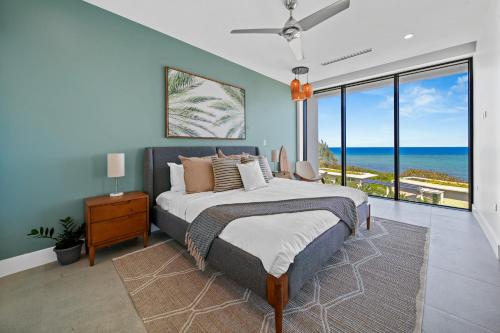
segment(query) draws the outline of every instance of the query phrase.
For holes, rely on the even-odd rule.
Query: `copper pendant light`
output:
[[[312,96],[313,92],[313,87],[308,81],[308,76],[309,68],[302,66],[296,67],[291,70],[295,75],[295,79],[291,81],[290,85],[291,97],[292,101],[302,101],[308,99]],[[297,76],[307,74],[307,83],[302,85]]]
[[[301,88],[300,82],[298,79],[294,79],[290,84],[291,96],[294,101],[298,100]]]
[[[307,99],[308,99],[312,96],[313,92],[313,89],[311,84],[309,83],[305,83],[307,84],[302,85],[302,91],[304,92],[306,100]]]

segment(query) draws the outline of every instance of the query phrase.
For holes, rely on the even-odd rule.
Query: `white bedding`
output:
[[[259,258],[268,273],[278,277],[287,271],[289,266],[294,260],[295,256],[317,237],[339,222],[338,217],[328,211],[311,211],[303,212],[240,218],[230,223],[218,237]],[[245,191],[241,189],[215,193],[211,192],[206,192],[191,194],[167,191],[159,195],[156,200],[158,205],[172,214],[190,223],[205,209],[216,205],[234,203],[271,201],[324,196],[346,196],[351,198],[358,206],[367,200],[367,196],[364,192],[346,187],[290,180],[275,178],[270,181],[269,186],[251,191]]]

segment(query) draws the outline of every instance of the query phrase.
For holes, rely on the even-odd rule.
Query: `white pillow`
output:
[[[170,169],[170,173],[171,191],[174,192],[185,192],[184,170],[184,168],[182,164],[181,165],[174,163],[168,163],[168,165]]]
[[[254,190],[263,187],[267,186],[267,183],[266,183],[258,161],[254,161],[246,164],[237,164],[238,169],[240,173],[245,190],[248,191]]]

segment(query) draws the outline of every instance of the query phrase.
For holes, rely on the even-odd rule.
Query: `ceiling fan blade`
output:
[[[295,56],[297,60],[303,60],[304,58],[304,54],[303,54],[301,37],[298,37],[288,41],[288,44],[290,48]]]
[[[308,30],[326,20],[346,9],[349,8],[350,0],[340,0],[308,16],[304,18],[298,22],[301,27],[304,31]]]
[[[234,34],[244,34],[248,33],[252,34],[256,33],[271,34],[279,34],[281,31],[281,29],[264,28],[265,29],[241,29],[231,30],[231,33]]]

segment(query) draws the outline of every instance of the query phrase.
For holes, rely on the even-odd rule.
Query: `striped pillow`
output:
[[[215,186],[214,187],[214,192],[219,192],[231,190],[241,188],[243,188],[242,180],[238,169],[237,164],[241,163],[240,158],[220,158],[212,157],[212,165],[213,169]]]
[[[268,183],[273,177],[272,172],[267,159],[265,156],[255,156],[249,155],[251,156],[242,156],[241,158],[241,162],[245,164],[254,161],[258,161],[261,170],[265,180]]]

